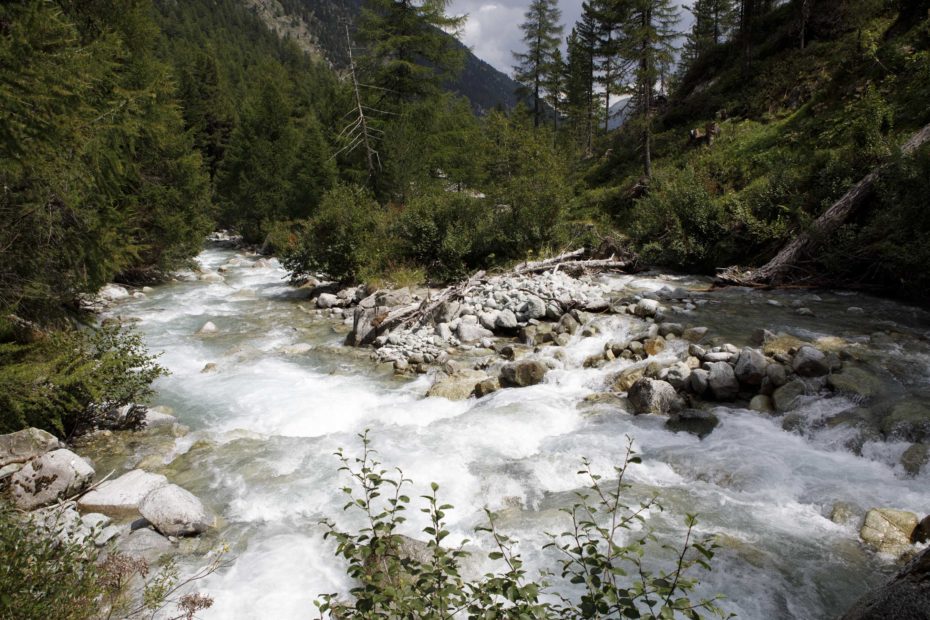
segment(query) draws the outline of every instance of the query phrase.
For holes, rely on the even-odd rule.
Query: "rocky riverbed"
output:
[[[560,512],[582,481],[574,474],[583,455],[604,471],[621,458],[625,434],[633,436],[645,462],[633,468],[634,496],[661,495],[667,510],[648,519],[662,536],[681,534],[685,512],[699,513],[702,532],[718,532],[723,547],[701,593],[725,593],[727,609],[747,618],[831,618],[896,571],[899,560],[919,551],[929,500],[926,441],[930,440],[930,350],[927,313],[894,302],[834,292],[708,290],[708,281],[655,273],[570,275],[560,271],[483,278],[415,323],[390,331],[377,329],[393,313],[438,299],[440,290],[376,291],[319,286],[290,287],[275,260],[215,247],[200,256],[201,270],[182,274],[173,283],[143,291],[108,289],[99,304],[109,319],[134,320],[173,375],[158,381],[155,414],[178,417],[141,433],[101,433],[72,449],[93,461],[98,478],[112,469],[118,500],[138,519],[136,484],[174,485],[198,498],[211,521],[189,519],[207,531],[189,538],[148,526],[195,568],[198,552],[221,539],[231,543],[237,562],[202,585],[217,599],[213,617],[304,616],[315,593],[345,590],[347,578],[321,535],[320,518],[340,519],[342,502],[334,448],[355,448],[354,434],[370,427],[385,464],[398,465],[421,486],[437,480],[445,499],[457,506],[451,517],[453,539],[472,538],[483,506],[502,511],[502,525],[518,539],[531,569],[551,566],[542,532],[560,529]],[[101,515],[100,502],[88,493],[77,511]],[[412,519],[408,534],[416,537],[419,521]]]

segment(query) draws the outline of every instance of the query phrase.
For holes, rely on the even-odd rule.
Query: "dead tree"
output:
[[[802,259],[813,254],[814,250],[827,238],[845,223],[851,214],[866,201],[885,166],[885,164],[874,169],[851,188],[812,224],[810,228],[800,234],[790,242],[772,259],[759,269],[744,271],[737,267],[731,267],[723,270],[717,278],[724,283],[751,286],[761,286],[778,284],[787,281]],[[911,153],[930,140],[930,123],[909,138],[900,148],[904,155]]]
[[[361,92],[352,51],[352,44],[348,24],[345,28],[346,33],[350,75],[353,85],[355,107],[347,114],[355,114],[351,121],[345,126],[337,137],[338,140],[343,140],[346,144],[334,154],[331,159],[342,153],[351,153],[360,146],[364,147],[369,178],[381,169],[380,157],[372,145],[382,133],[379,129],[371,127],[366,112],[367,107],[362,104]]]

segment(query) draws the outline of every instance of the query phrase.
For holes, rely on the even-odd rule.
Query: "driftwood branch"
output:
[[[738,267],[731,267],[724,270],[717,276],[722,283],[749,286],[761,286],[779,284],[791,279],[792,273],[796,271],[799,264],[806,256],[810,256],[819,245],[834,232],[866,201],[887,163],[873,170],[851,188],[825,212],[813,222],[809,229],[803,232],[790,242],[773,258],[763,266],[755,270],[743,270]],[[930,123],[909,138],[901,147],[902,154],[908,155],[930,140]]]

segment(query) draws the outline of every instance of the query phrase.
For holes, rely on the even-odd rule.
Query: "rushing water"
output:
[[[870,442],[856,456],[845,447],[849,431],[841,427],[802,435],[783,431],[780,418],[734,408],[717,408],[720,424],[707,438],[665,430],[663,418],[620,414],[606,406],[579,407],[579,403],[628,362],[618,360],[600,369],[582,369],[581,361],[628,328],[632,319],[617,315],[600,319],[604,333],[588,338],[575,337],[541,386],[500,391],[479,400],[456,402],[424,397],[430,379],[400,380],[379,369],[364,352],[341,347],[346,327],[313,315],[276,262],[256,267],[254,257],[241,257],[228,268],[224,282],[182,281],[159,286],[144,299],[127,301],[114,312],[141,319],[138,327],[171,375],[158,381],[155,404],[169,406],[191,432],[160,447],[165,473],[196,494],[222,518],[220,529],[208,542],[228,541],[235,563],[198,586],[216,598],[208,618],[304,618],[316,615],[312,602],[319,593],[344,591],[351,587],[318,522],[325,517],[349,524],[335,450],[358,451],[356,434],[369,427],[383,463],[402,468],[420,492],[436,481],[443,500],[456,506],[449,516],[452,543],[468,537],[475,548],[486,542],[473,534],[486,506],[501,513],[500,527],[518,539],[531,571],[553,564],[544,551],[545,531],[561,531],[565,516],[558,510],[583,483],[576,473],[583,455],[605,474],[624,457],[625,435],[632,436],[644,462],[631,468],[634,497],[659,493],[666,511],[650,513],[650,524],[671,540],[680,540],[686,513],[698,513],[702,533],[722,533],[722,546],[711,573],[704,575],[700,594],[724,593],[724,607],[744,618],[832,618],[868,589],[883,581],[893,566],[859,546],[856,525],[837,525],[828,518],[833,504],[841,500],[862,508],[889,506],[925,514],[930,506],[929,477],[906,478],[897,462],[907,444]],[[929,355],[925,344],[909,334],[927,324],[924,313],[886,301],[832,294],[802,298],[820,317],[801,317],[789,309],[794,295],[738,291],[703,295],[707,303],[685,311],[677,321],[711,326],[712,332],[740,345],[758,326],[805,336],[838,335],[853,339],[896,326],[906,336],[889,339],[887,354],[903,360],[912,393],[926,397]],[[698,285],[693,280],[614,276],[604,279],[619,295],[662,287]],[[815,418],[852,405],[840,397],[805,403],[804,415]],[[198,257],[203,267],[215,270],[237,255],[228,250],[210,249]],[[195,334],[208,319],[218,326],[218,334]],[[410,510],[409,535],[417,536],[419,512]],[[846,306],[863,306],[864,316],[849,317]],[[215,372],[200,372],[208,362],[216,364]],[[783,307],[765,303],[775,297]]]

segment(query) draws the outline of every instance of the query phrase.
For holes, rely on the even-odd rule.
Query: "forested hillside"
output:
[[[644,177],[640,121],[603,139],[599,158],[586,168],[582,203],[595,212],[608,213],[615,225],[634,239],[646,262],[708,272],[731,265],[761,265],[872,170],[887,164],[864,204],[791,273],[793,281],[872,287],[926,300],[926,265],[930,225],[925,208],[930,166],[927,147],[910,157],[899,156],[898,147],[930,121],[930,29],[926,2],[788,2],[756,15],[750,32],[733,21],[716,42],[706,34],[715,30],[708,12],[721,2],[697,2],[697,23],[686,44],[684,61],[671,83],[667,98],[655,106],[651,178]]]

